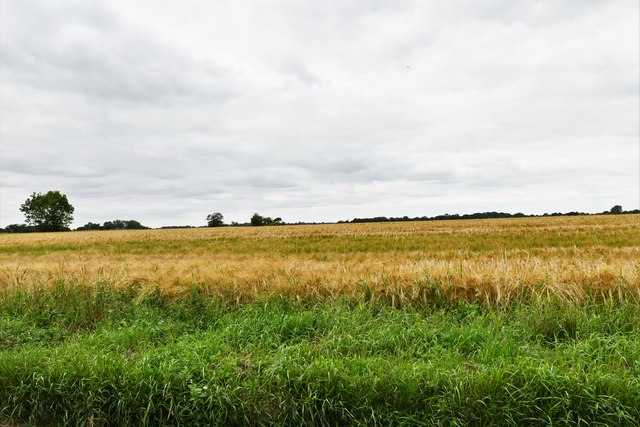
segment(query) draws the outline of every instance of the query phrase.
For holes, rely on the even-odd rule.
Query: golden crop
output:
[[[545,296],[550,295],[576,299],[595,292],[604,296],[640,298],[640,215],[609,215],[605,216],[537,218],[264,227],[233,227],[165,230],[104,231],[0,235],[0,288],[45,286],[57,283],[82,284],[110,283],[119,286],[134,286],[149,289],[161,288],[163,292],[178,296],[189,291],[194,284],[212,294],[219,294],[239,302],[270,294],[321,299],[360,295],[364,290],[373,298],[389,300],[396,304],[430,297],[429,288],[436,284],[456,298],[507,301],[522,295]]]

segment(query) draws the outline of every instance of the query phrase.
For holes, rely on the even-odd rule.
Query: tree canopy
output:
[[[222,214],[218,212],[210,214],[206,217],[206,219],[208,228],[209,227],[216,227],[223,226],[224,224],[224,218]]]
[[[124,230],[143,229],[147,229],[148,227],[142,225],[139,221],[133,220],[123,220],[115,219],[117,220],[107,221],[102,225],[96,223],[90,222],[81,227],[79,227],[76,229],[80,231],[93,230]]]
[[[283,225],[285,224],[280,217],[274,219],[257,214],[259,213],[254,213],[249,223],[253,226],[260,226],[279,225]]]
[[[39,193],[34,193],[21,205],[20,209],[25,215],[27,223],[33,226],[39,231],[45,232],[54,231],[62,231],[69,230],[69,226],[73,220],[73,213],[75,209],[69,202],[66,195],[62,194],[58,191],[49,191],[45,194]]]

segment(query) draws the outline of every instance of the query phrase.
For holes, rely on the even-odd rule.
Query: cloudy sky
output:
[[[637,0],[313,0],[180,0],[0,0],[0,226],[25,222],[18,206],[33,192],[62,191],[76,208],[74,226],[116,219],[136,219],[149,226],[204,224],[207,213],[222,212],[226,221],[246,222],[254,211],[289,221],[334,221],[366,216],[415,216],[486,211],[537,213],[575,210],[598,213],[616,204],[632,210],[640,204],[640,89],[639,4]]]

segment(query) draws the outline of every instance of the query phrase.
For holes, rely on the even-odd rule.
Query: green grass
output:
[[[578,306],[566,302],[530,301],[503,306],[435,300],[419,306],[398,307],[365,301],[367,295],[317,304],[274,297],[240,306],[201,294],[195,286],[188,297],[174,302],[157,292],[144,295],[134,288],[117,291],[105,284],[84,287],[59,285],[50,289],[10,290],[0,296],[0,423],[44,425],[347,425],[636,425],[640,420],[640,308],[633,302],[594,301]]]

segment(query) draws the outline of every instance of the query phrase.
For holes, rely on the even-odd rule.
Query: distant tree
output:
[[[74,207],[69,202],[66,195],[62,194],[58,191],[50,191],[45,194],[35,192],[21,205],[20,209],[25,215],[27,223],[33,226],[39,231],[48,232],[69,230],[68,226],[73,220]]]
[[[274,220],[270,217],[265,216],[264,218],[263,216],[263,225],[268,226],[274,225]]]
[[[613,214],[620,214],[624,211],[623,210],[621,205],[615,205],[610,209],[610,213]]]
[[[121,220],[117,219],[112,221],[106,221],[102,227],[102,229],[107,230],[123,230],[128,229],[126,230],[137,229],[147,229],[148,227],[143,226],[141,223],[135,220]]]
[[[100,230],[103,228],[102,227],[99,223],[95,223],[89,222],[83,226],[77,228],[77,230],[81,231],[92,230]]]
[[[258,214],[259,213],[254,213],[252,217],[251,216],[250,224],[253,226],[261,226],[265,225],[264,217]]]
[[[125,229],[147,229],[150,227],[143,226],[139,221],[133,220],[129,220],[125,221]]]
[[[24,233],[37,231],[35,227],[26,225],[27,224],[11,224],[2,229],[4,230],[0,229],[1,232],[10,233]]]
[[[222,214],[218,212],[210,214],[206,218],[208,227],[219,227],[224,225],[224,218]]]
[[[103,227],[104,230],[113,230],[124,229],[125,227],[124,221],[120,220],[115,220],[111,221],[108,221],[104,222]]]
[[[270,217],[264,216],[254,213],[251,219],[250,224],[253,226],[266,226],[281,225],[285,225],[285,224],[280,217],[273,219]]]

